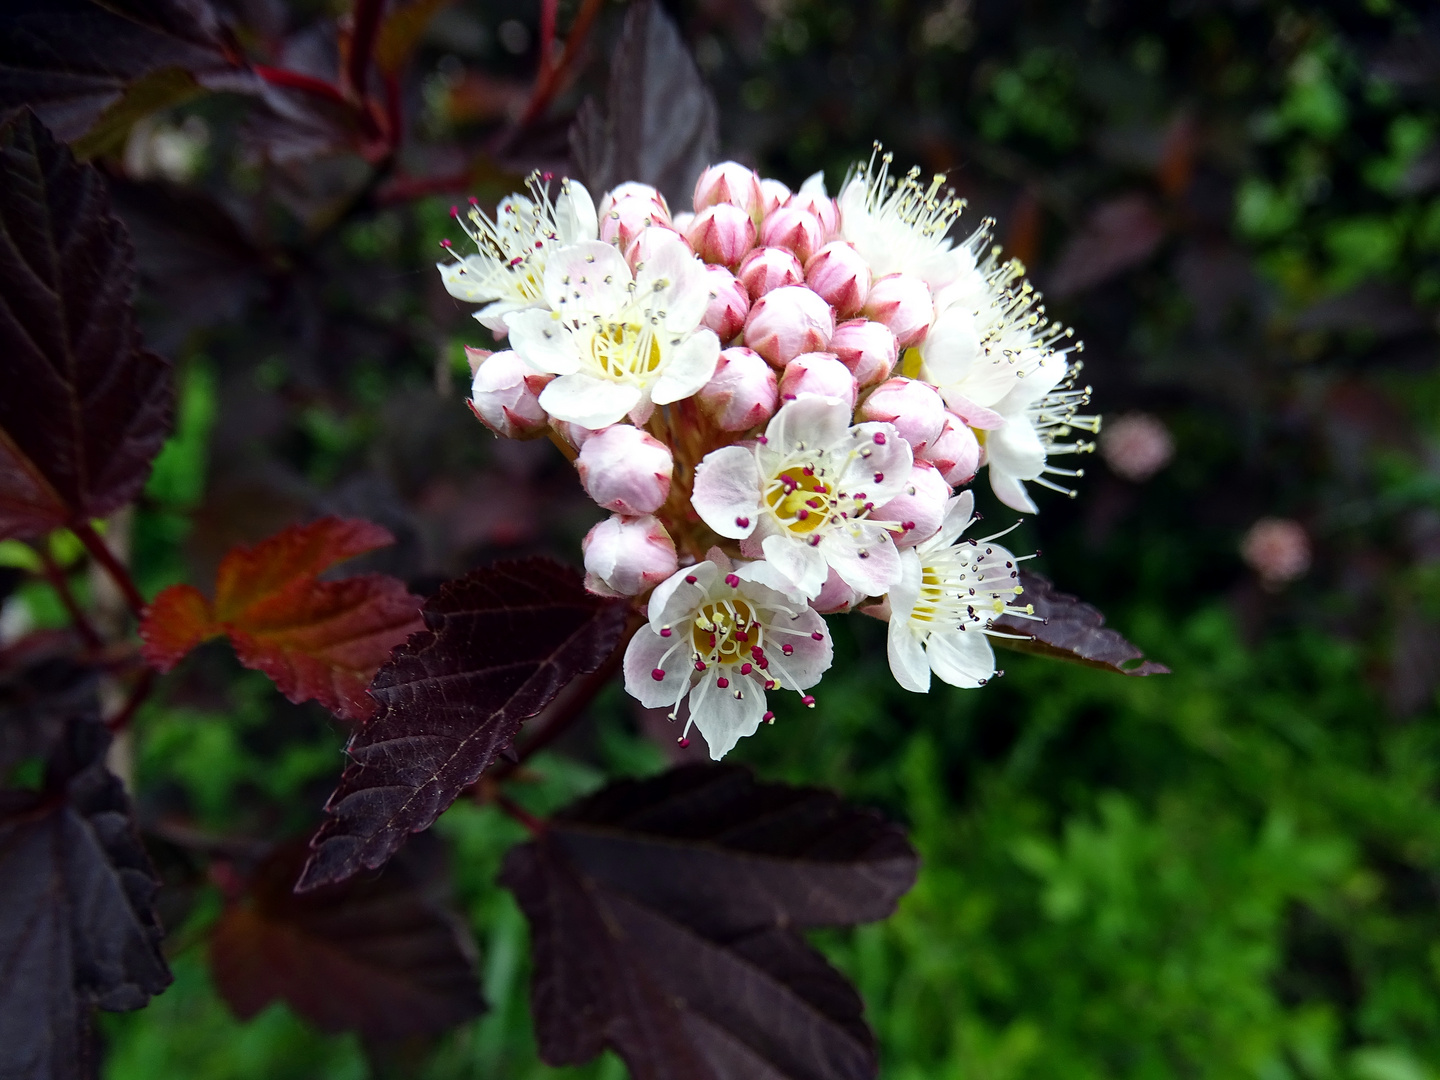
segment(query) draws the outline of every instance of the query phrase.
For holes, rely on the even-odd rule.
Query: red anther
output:
[[[809,516],[809,511],[803,508],[797,510],[796,519],[802,521],[807,520]]]
[[[692,575],[686,575],[685,582],[689,584],[695,584],[697,580],[696,576]]]
[[[734,635],[737,641],[745,642],[749,640],[748,634],[742,631],[737,630]]]
[[[450,215],[454,218],[459,218],[459,210],[458,205],[453,205],[450,209]]]
[[[657,668],[652,670],[652,678],[658,682],[664,680],[666,674],[664,670],[659,668]]]
[[[815,698],[811,695],[804,695],[801,700],[804,705],[809,708],[813,708],[815,705]]]
[[[878,483],[882,483],[884,480],[884,472],[876,472],[874,475],[874,482]]]
[[[756,437],[756,442],[762,445],[768,445],[768,439],[763,435]]]
[[[683,749],[688,747],[690,743],[689,739],[684,737],[680,737],[677,741],[679,747]]]
[[[698,672],[702,672],[706,670],[706,665],[703,660],[695,660],[695,670]]]
[[[664,627],[658,632],[662,638],[667,638],[671,636],[673,631],[670,627]]]
[[[737,588],[740,583],[738,575],[732,573],[725,576],[725,583],[732,588]]]
[[[877,445],[885,445],[887,440],[883,432],[876,432],[873,436],[873,442]]]
[[[729,687],[729,683],[728,679],[722,676],[717,678],[716,683],[719,689],[726,689]]]
[[[814,471],[813,467],[807,465],[802,468],[803,474],[807,476],[814,476]]]
[[[794,650],[792,645],[788,643],[782,644],[782,653],[787,656],[792,655]]]
[[[818,509],[822,508],[824,504],[823,500],[817,497],[813,497],[806,500],[806,505],[812,508]]]
[[[737,527],[744,528],[748,528],[750,524],[750,518],[743,516],[737,516],[736,521]]]
[[[821,541],[821,537],[817,535],[812,535],[807,542],[813,547],[818,547]]]
[[[547,184],[555,177],[553,172],[545,171],[547,172],[542,173],[542,181]]]
[[[740,673],[743,675],[748,675],[753,671],[753,667],[749,662],[741,664]]]
[[[816,641],[823,641],[825,636],[821,631],[816,631],[811,634],[812,639]]]
[[[916,525],[915,521],[903,521],[901,524],[903,530],[907,532],[915,529]]]
[[[768,723],[774,723],[775,714],[771,711],[766,711],[762,717],[762,721]]]

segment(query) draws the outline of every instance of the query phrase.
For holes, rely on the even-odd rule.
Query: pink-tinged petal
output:
[[[934,466],[926,462],[917,460],[910,471],[908,485],[900,494],[871,512],[870,520],[899,523],[902,529],[893,535],[897,547],[912,547],[929,539],[939,531],[944,520],[951,493],[949,485]]]
[[[594,429],[621,422],[641,400],[641,391],[633,385],[595,378],[582,372],[562,376],[549,384],[541,393],[540,404],[554,418]]]
[[[733,539],[747,537],[753,532],[760,517],[762,491],[760,475],[753,451],[747,447],[732,445],[713,451],[696,468],[692,505],[705,523],[721,536]]]
[[[844,438],[850,427],[851,411],[841,399],[809,395],[783,405],[770,422],[766,429],[767,448],[778,453],[788,453],[801,445],[818,451]]]
[[[715,371],[720,353],[719,339],[708,329],[702,329],[681,342],[671,354],[660,377],[650,389],[651,400],[659,406],[691,397],[709,382]]]
[[[629,286],[633,280],[629,268],[620,252],[613,245],[597,240],[585,240],[558,249],[548,258],[543,285],[543,290],[548,307],[566,317],[582,318],[584,313],[595,312],[608,313],[618,311],[629,299]]]
[[[702,562],[679,570],[655,588],[649,599],[647,618],[652,629],[659,634],[665,627],[689,623],[694,611],[702,602],[708,590],[718,575],[716,565],[710,562]]]
[[[509,315],[507,322],[511,349],[521,357],[534,371],[566,376],[580,369],[580,354],[570,331],[548,311],[537,309],[529,309]]]
[[[777,628],[796,632],[777,634],[768,653],[780,653],[779,662],[789,679],[781,678],[785,689],[805,690],[817,684],[833,662],[833,646],[827,623],[817,612],[807,607],[794,620],[781,617],[775,623]],[[792,650],[788,655],[783,652],[783,644],[789,644]]]
[[[778,572],[793,583],[796,591],[811,599],[820,593],[827,575],[827,564],[818,547],[813,547],[808,543],[787,533],[768,536],[761,545],[764,558],[770,561]]]
[[[714,669],[704,675],[690,696],[690,715],[694,725],[704,737],[713,760],[721,760],[741,738],[754,734],[762,721],[766,703],[765,695],[759,684],[747,678],[732,679],[729,686],[723,689],[718,686]]]
[[[1005,419],[1000,413],[977,404],[962,394],[942,388],[942,394],[950,410],[973,429],[986,431],[995,430],[1004,425]]]
[[[823,614],[836,614],[850,611],[856,604],[865,599],[865,596],[849,585],[831,568],[828,573],[825,583],[820,592],[813,600],[814,609]]]
[[[887,653],[893,676],[902,688],[917,693],[929,693],[931,678],[931,670],[922,644],[913,632],[907,620],[891,617],[887,633]]]
[[[823,539],[818,549],[824,559],[846,583],[867,596],[879,596],[888,592],[900,576],[899,553],[890,537],[877,531],[872,538],[868,538],[863,547],[858,547],[846,537],[832,534]]]
[[[869,422],[856,425],[855,441],[858,445],[871,451],[868,456],[857,455],[847,463],[838,482],[839,489],[848,493],[864,493],[866,501],[880,505],[898,496],[906,490],[914,458],[910,447],[889,423]]]
[[[942,631],[932,632],[926,643],[926,655],[931,669],[938,678],[950,685],[963,688],[974,688],[982,685],[994,676],[995,662],[993,650],[987,638],[980,630],[972,628],[966,630]]]
[[[625,690],[647,708],[673,707],[691,678],[693,668],[685,648],[676,646],[676,640],[663,638],[650,627],[642,627],[629,642],[623,662]],[[654,677],[658,670],[664,674],[659,680]]]

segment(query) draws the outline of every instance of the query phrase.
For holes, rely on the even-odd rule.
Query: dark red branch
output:
[[[118,732],[127,727],[140,707],[149,697],[154,687],[156,674],[152,669],[147,668],[142,670],[119,711],[112,717],[106,720],[106,727],[113,732]]]
[[[337,104],[349,106],[349,102],[341,91],[333,84],[317,78],[288,70],[261,65],[254,65],[253,70],[265,81],[273,85],[301,91],[330,101]]]
[[[369,69],[380,27],[385,0],[356,0],[346,72],[346,83],[356,101],[363,101],[367,95]]]
[[[551,67],[557,20],[558,0],[541,0],[539,54],[540,71]]]
[[[69,585],[68,579],[64,571],[44,547],[37,547],[37,552],[41,561],[43,573],[46,580],[57,594],[73,625],[85,644],[89,649],[98,651],[103,645],[103,640],[86,614],[80,607]]]
[[[127,569],[113,554],[103,540],[88,522],[72,522],[71,529],[92,557],[99,563],[120,590],[130,610],[138,620],[142,617],[146,604]]]
[[[495,805],[509,816],[520,823],[534,836],[538,836],[544,833],[546,829],[546,823],[520,806],[507,796],[497,791],[493,798]]]

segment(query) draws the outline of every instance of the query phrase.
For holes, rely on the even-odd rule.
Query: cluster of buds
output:
[[[1074,494],[1064,483],[1081,473],[1051,464],[1056,455],[1092,449],[1099,418],[1080,414],[1090,391],[1078,385],[1071,331],[1050,321],[1018,262],[1002,260],[988,221],[962,242],[949,236],[964,206],[938,177],[922,183],[918,169],[896,178],[878,147],[831,198],[819,173],[795,191],[731,161],[711,167],[696,182],[692,210],[674,213],[654,187],[626,182],[595,203],[581,183],[563,179],[552,201],[548,176],[500,203],[493,221],[473,207],[459,219],[478,251],[438,267],[455,297],[484,305],[475,316],[510,348],[476,354],[472,407],[481,421],[505,438],[550,437],[574,462],[586,492],[610,514],[583,541],[587,586],[597,594],[633,598],[647,618],[624,657],[626,689],[646,707],[663,707],[701,732],[716,760],[773,716],[765,695],[780,689],[798,692],[806,706],[832,655],[825,615],[857,610],[888,620],[888,657],[897,682],[911,691],[928,692],[932,676],[957,687],[983,686],[994,674],[993,621],[1004,613],[1024,617],[1016,557],[995,540],[965,536],[976,518],[970,484],[982,468],[1001,503],[1036,512],[1027,483]]]

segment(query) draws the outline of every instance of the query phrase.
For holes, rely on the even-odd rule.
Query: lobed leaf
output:
[[[375,869],[391,857],[409,834],[424,830],[510,745],[525,718],[536,715],[576,676],[597,670],[623,641],[629,606],[586,593],[580,574],[545,559],[530,559],[479,570],[447,584],[423,608],[426,632],[415,635],[378,674],[369,690],[380,711],[351,737],[347,750],[351,760],[326,808],[330,816],[312,842],[314,853],[298,888],[307,889],[343,880],[364,868]]]
[[[131,307],[134,277],[132,248],[122,225],[112,214],[104,182],[95,168],[78,165],[68,150],[56,143],[32,113],[16,112],[0,121],[0,352],[5,356],[6,386],[0,397],[0,538],[38,536],[73,520],[104,516],[137,495],[171,424],[174,391],[171,364],[141,347]]]
[[[296,896],[292,889],[309,853],[304,843],[281,847],[257,869],[244,896],[226,907],[209,941],[210,964],[217,989],[241,1020],[249,1020],[273,1001],[283,1000],[323,1032],[355,1031],[368,1040],[395,1040],[438,1033],[480,1015],[486,1009],[479,990],[475,944],[464,924],[431,896],[437,883],[397,862],[378,877],[348,882]]]
[[[1099,610],[1073,596],[1056,591],[1049,580],[1040,575],[1022,571],[1020,580],[1023,588],[1022,603],[1031,605],[1042,623],[1007,615],[994,620],[994,626],[1008,634],[1022,634],[1024,639],[991,638],[995,644],[1015,650],[1078,663],[1130,676],[1144,676],[1169,673],[1169,668],[1151,659],[1135,665],[1131,662],[1143,659],[1144,653],[1115,630],[1104,625],[1104,617]]]
[[[702,170],[718,157],[717,106],[675,24],[655,0],[640,0],[628,10],[620,40],[614,51],[604,115],[591,98],[583,104],[569,133],[572,161],[577,175],[597,194],[628,180],[655,185],[675,207],[689,207],[695,182]]]
[[[293,526],[251,548],[232,548],[219,567],[213,604],[190,585],[177,585],[162,591],[147,610],[140,629],[145,660],[160,671],[169,671],[194,645],[222,634],[228,635],[242,664],[265,673],[291,701],[314,700],[347,719],[363,719],[374,712],[374,702],[364,691],[393,648],[422,626],[418,613],[421,601],[396,579],[374,573],[335,582],[320,581],[318,575],[337,563],[394,542],[391,533],[369,522],[327,518],[302,526]]]
[[[758,1077],[804,1080],[860,1080],[877,1074],[874,1040],[855,989],[800,937],[799,929],[883,919],[913,883],[919,861],[899,829],[872,812],[847,806],[832,792],[759,783],[739,766],[686,766],[649,780],[620,782],[558,814],[542,836],[508,854],[501,876],[531,923],[534,948],[532,1006],[542,1058],[552,1065],[580,1064],[608,1045],[620,1054],[637,1080],[723,1080]]]

